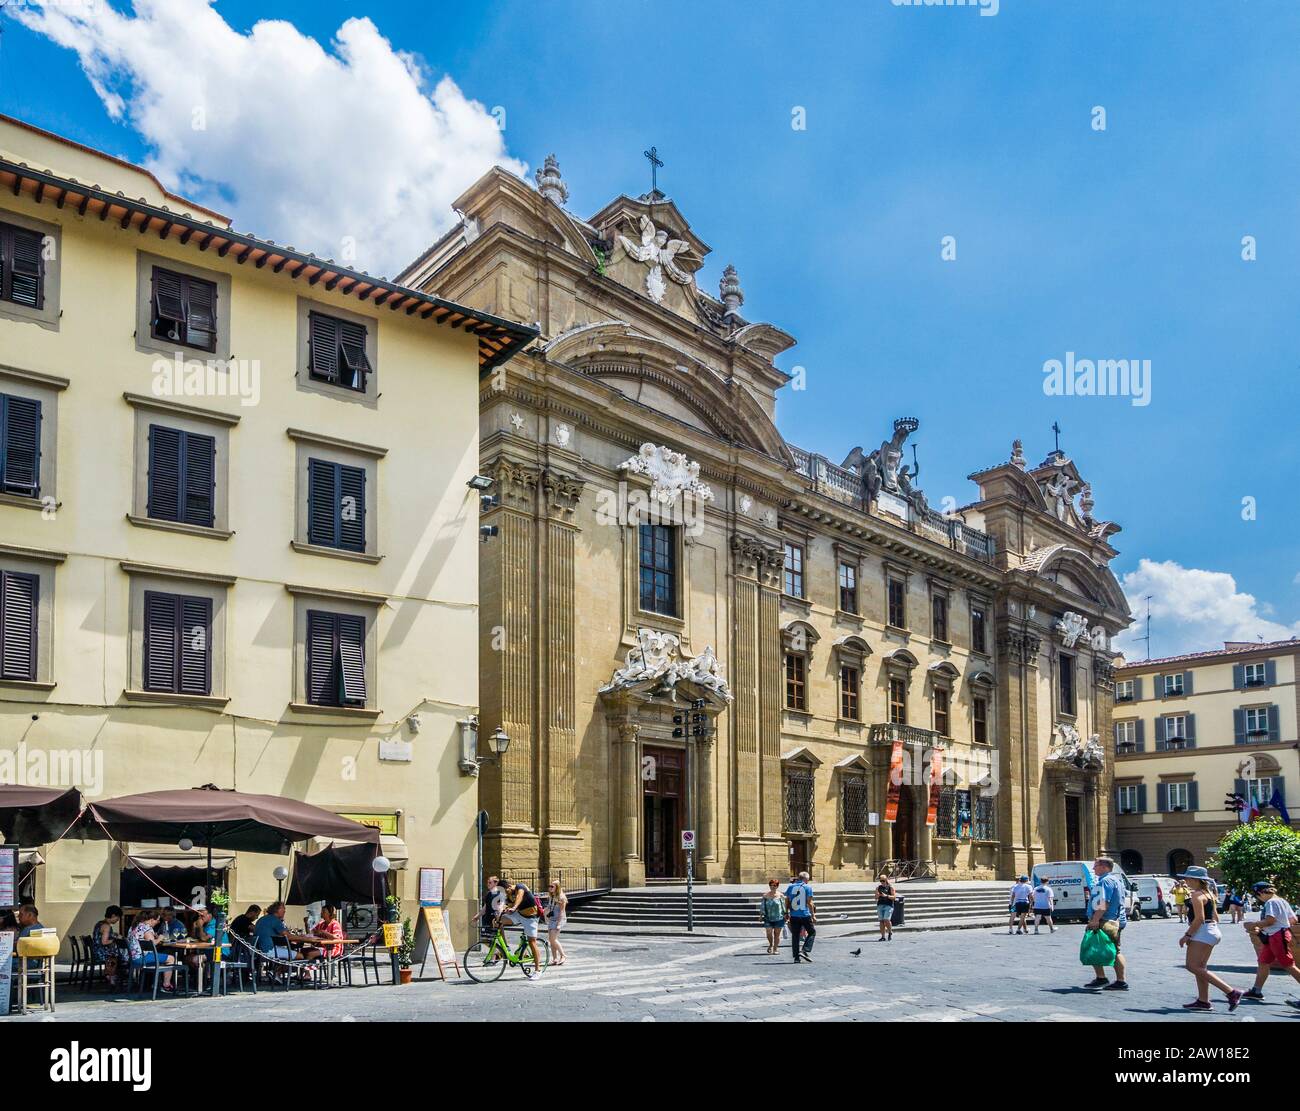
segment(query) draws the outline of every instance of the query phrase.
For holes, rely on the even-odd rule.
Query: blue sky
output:
[[[258,20],[285,19],[327,48],[345,19],[367,15],[396,50],[417,54],[433,78],[449,75],[468,98],[505,110],[504,153],[532,168],[554,150],[572,191],[569,208],[588,216],[614,194],[649,188],[643,149],[655,143],[666,163],[660,181],[713,251],[699,278],[710,292],[727,261],[739,268],[749,318],[771,320],[800,340],[780,364],[806,367],[807,390],[782,394],[778,423],[789,440],[837,460],[856,444],[878,444],[896,415],[918,415],[922,484],[932,500],[974,498],[966,473],[1007,458],[1015,436],[1035,463],[1052,447],[1051,423],[1061,422],[1063,446],[1093,485],[1099,515],[1120,522],[1118,573],[1128,573],[1131,600],[1155,593],[1155,655],[1212,646],[1218,637],[1285,636],[1300,630],[1300,532],[1295,523],[1300,356],[1299,6],[1287,2],[1144,4],[1098,0],[1003,0],[994,18],[971,8],[899,8],[888,0],[816,5],[659,3],[218,2],[215,10],[240,34]],[[153,156],[157,144],[130,111],[112,120],[72,51],[7,18],[0,56],[0,110],[137,161]],[[1081,358],[1150,359],[1152,400],[1044,396],[1042,365],[1071,351]],[[213,183],[242,227],[282,240],[277,228],[240,218],[258,209],[240,188],[238,160],[227,160],[231,182]],[[229,92],[243,81],[234,68],[202,75]],[[1242,236],[1256,237],[1258,259],[1242,261]],[[942,237],[956,237],[956,261],[940,259]],[[1093,130],[1093,106],[1105,107],[1106,130]],[[806,109],[807,130],[791,128],[794,108]],[[195,79],[180,56],[173,82]],[[1255,520],[1242,520],[1245,497],[1255,499]]]

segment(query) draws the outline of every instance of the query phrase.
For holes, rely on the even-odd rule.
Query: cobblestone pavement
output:
[[[1185,1013],[1180,1006],[1194,997],[1192,978],[1182,967],[1178,922],[1143,921],[1124,931],[1132,989],[1126,993],[1083,990],[1092,973],[1077,962],[1081,926],[1062,926],[1056,934],[1009,936],[1004,928],[900,933],[893,942],[882,943],[869,936],[818,939],[812,964],[793,965],[787,948],[778,956],[766,956],[761,935],[752,940],[573,936],[566,944],[570,960],[531,983],[513,968],[494,984],[419,982],[406,986],[282,992],[153,1002],[66,998],[52,1021],[257,1020],[365,1021],[382,1020],[481,1021],[543,1015],[581,1021],[803,1020],[808,1021],[1099,1021],[1114,1020],[1188,1023],[1300,1021],[1300,1012],[1282,1001],[1300,996],[1300,984],[1276,972],[1268,983],[1264,1003],[1245,1002],[1232,1017],[1216,992],[1214,1014]],[[1235,986],[1249,987],[1254,975],[1253,949],[1241,928],[1224,924],[1225,939],[1210,966]],[[51,1019],[40,1013],[9,1020],[24,1023]]]

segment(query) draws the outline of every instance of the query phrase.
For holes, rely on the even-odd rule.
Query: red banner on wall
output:
[[[890,773],[887,791],[885,810],[885,821],[890,822],[896,821],[903,776],[903,743],[900,739],[893,742],[890,765]]]
[[[936,825],[942,777],[942,755],[940,750],[937,746],[932,749],[927,816],[927,825],[932,826]]]

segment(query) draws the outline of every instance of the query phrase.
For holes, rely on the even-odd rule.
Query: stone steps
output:
[[[686,894],[682,890],[620,889],[574,904],[567,917],[571,928],[610,926],[655,929],[684,929],[686,921]],[[981,923],[1004,920],[1007,913],[1007,884],[945,889],[945,884],[936,883],[900,891],[905,900],[906,924],[913,925],[933,921]],[[697,928],[745,929],[757,925],[760,896],[739,891],[712,891],[703,886],[694,891],[693,921]],[[816,900],[819,922],[829,925],[874,924],[877,920],[873,887],[825,888],[817,889]]]

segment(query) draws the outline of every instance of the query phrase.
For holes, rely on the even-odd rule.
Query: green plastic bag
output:
[[[1114,965],[1118,951],[1116,945],[1103,930],[1085,929],[1080,948],[1080,963],[1086,966],[1109,967]]]

